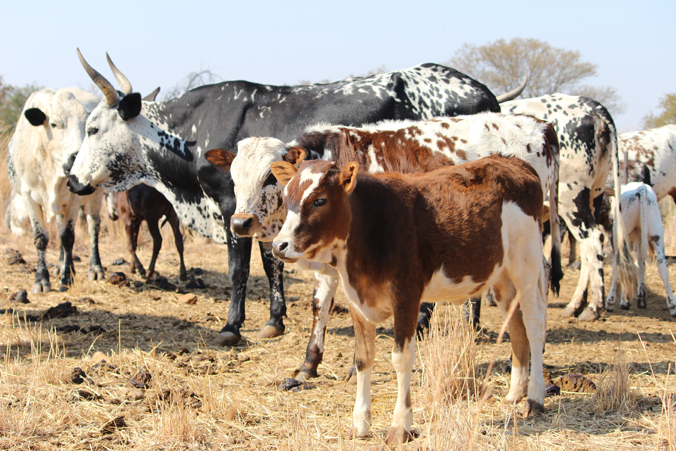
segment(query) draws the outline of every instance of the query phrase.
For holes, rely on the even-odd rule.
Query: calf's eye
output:
[[[87,130],[87,135],[90,136],[95,135],[99,130],[100,129],[94,127]]]
[[[324,206],[327,202],[327,199],[325,198],[317,198],[313,203],[313,208],[318,207]]]

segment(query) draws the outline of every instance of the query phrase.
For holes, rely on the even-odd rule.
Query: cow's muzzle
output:
[[[294,246],[292,241],[286,240],[274,240],[272,244],[273,254],[278,258],[285,262],[290,263],[294,263],[300,259],[296,257],[288,257],[287,255],[293,252]]]
[[[67,185],[71,192],[83,196],[88,195],[94,193],[96,189],[89,184],[85,185],[79,182],[76,176],[70,174],[67,178]]]
[[[241,237],[253,237],[253,235],[261,230],[262,228],[261,224],[255,216],[250,214],[234,214],[231,218],[231,228],[234,233]]]

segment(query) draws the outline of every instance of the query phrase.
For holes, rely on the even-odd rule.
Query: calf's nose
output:
[[[273,254],[279,258],[284,257],[285,252],[288,247],[288,242],[286,241],[274,241],[273,244]]]

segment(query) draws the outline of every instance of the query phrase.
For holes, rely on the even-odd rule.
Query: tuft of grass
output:
[[[597,388],[590,401],[591,408],[597,412],[617,411],[622,412],[630,412],[635,410],[638,405],[639,395],[636,391],[631,389],[629,381],[629,370],[624,358],[624,353],[621,346],[617,352],[613,365],[608,367],[601,375]]]

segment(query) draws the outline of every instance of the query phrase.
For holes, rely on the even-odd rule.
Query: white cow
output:
[[[659,128],[648,130],[625,133],[618,136],[618,142],[621,154],[627,153],[628,165],[628,181],[645,183],[651,186],[659,200],[668,195],[676,201],[676,124],[671,124]]]
[[[32,94],[27,101],[9,144],[8,159],[8,174],[13,188],[20,197],[32,225],[38,256],[37,272],[32,289],[34,293],[47,292],[51,289],[45,258],[45,253],[49,238],[45,225],[56,218],[61,242],[59,264],[55,270],[61,274],[60,291],[66,291],[72,282],[73,265],[72,252],[74,240],[74,228],[80,207],[85,206],[92,248],[89,269],[89,279],[103,279],[103,272],[98,249],[98,237],[100,225],[100,209],[103,195],[101,190],[85,197],[71,193],[67,186],[67,179],[64,167],[71,155],[76,154],[83,142],[85,122],[90,112],[100,102],[94,95],[75,88],[63,88],[56,91],[46,88]]]
[[[638,288],[618,277],[617,271],[613,271],[613,275],[610,290],[606,303],[606,310],[613,311],[615,298],[618,294],[618,278],[625,293],[621,298],[621,309],[629,309],[629,297],[631,293],[636,292],[637,307],[642,308],[647,308],[644,282],[645,274],[645,263],[649,252],[654,255],[660,276],[665,286],[667,303],[671,316],[676,317],[676,300],[670,285],[668,267],[665,254],[664,228],[662,222],[656,193],[649,185],[639,182],[633,182],[622,186],[621,203],[622,217],[628,233],[630,242],[634,248],[639,270],[638,279]],[[611,203],[615,201],[615,197],[611,197]]]

